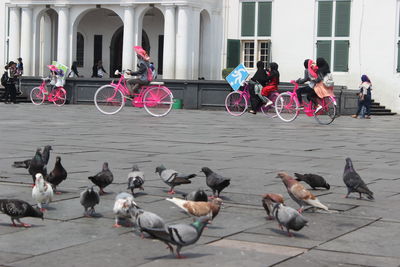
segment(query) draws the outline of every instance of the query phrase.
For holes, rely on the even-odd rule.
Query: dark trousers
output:
[[[298,88],[296,92],[297,93],[297,97],[299,101],[299,104],[302,104],[302,94],[307,94],[307,98],[309,101],[313,99],[316,95],[316,94],[312,88],[308,86],[303,86],[305,87]]]
[[[358,109],[356,113],[356,117],[357,116],[360,114],[363,107],[364,105],[366,109],[366,114],[364,115],[370,116],[370,110],[371,102],[371,98],[367,96],[366,97],[365,95],[364,100],[359,99],[361,100],[358,101]]]
[[[256,112],[260,109],[263,103],[261,99],[260,99],[258,95],[256,95],[254,88],[254,84],[250,84],[249,83],[248,88],[250,95],[250,99],[252,110]]]
[[[9,99],[12,102],[16,103],[16,88],[15,84],[7,84],[5,87],[4,100],[5,102],[9,102]]]

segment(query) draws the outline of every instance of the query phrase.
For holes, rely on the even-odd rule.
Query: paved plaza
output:
[[[61,156],[63,166],[68,170],[68,178],[58,188],[64,193],[56,196],[45,215],[45,220],[26,218],[21,221],[33,224],[31,228],[11,227],[9,216],[0,213],[0,266],[113,266],[308,266],[400,266],[400,146],[399,116],[377,117],[367,120],[339,117],[329,126],[318,125],[313,118],[302,116],[292,123],[284,123],[277,119],[268,119],[261,114],[232,117],[223,111],[174,110],[165,118],[153,118],[142,109],[126,108],[112,117],[100,114],[93,105],[69,105],[59,108],[51,104],[40,106],[29,104],[7,105],[0,103],[0,198],[17,198],[35,204],[31,196],[31,177],[25,169],[11,168],[13,161],[31,158],[36,148],[51,144],[53,149],[47,169],[53,169],[56,155]],[[210,191],[200,170],[205,165],[223,176],[231,177],[231,185],[222,192],[224,207],[196,244],[182,249],[182,253],[187,259],[175,259],[161,242],[148,239],[143,240],[128,227],[113,229],[114,217],[112,211],[115,195],[126,190],[127,175],[133,164],[137,164],[145,173],[144,191],[138,194],[135,200],[139,206],[164,218],[167,223],[192,222],[191,218],[173,204],[165,200],[168,188],[154,171],[159,164],[182,172],[199,174],[190,184],[176,187],[177,195],[200,188]],[[331,210],[313,212],[307,209],[304,213],[310,224],[291,237],[279,229],[277,222],[266,219],[266,213],[261,204],[261,195],[267,193],[281,193],[288,205],[297,209],[298,205],[291,200],[281,180],[274,177],[278,171],[321,174],[330,184],[331,190],[311,190]],[[102,215],[97,218],[85,218],[78,194],[91,182],[86,178],[99,172],[104,161],[108,161],[115,182],[105,190],[113,193],[102,197],[95,211]],[[358,193],[345,200],[346,189],[342,177],[346,157],[351,157],[355,168],[374,193],[375,201],[357,199]]]

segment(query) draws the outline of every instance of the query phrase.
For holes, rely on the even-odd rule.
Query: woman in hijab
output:
[[[266,85],[268,77],[265,69],[264,68],[264,64],[262,61],[258,61],[257,64],[257,70],[253,77],[251,79],[254,83],[249,83],[250,102],[251,102],[252,109],[249,110],[250,113],[255,114],[257,113],[263,102],[262,101],[255,91],[255,83],[258,83],[263,87]]]
[[[367,119],[370,119],[370,115],[371,97],[372,84],[370,80],[367,75],[362,75],[361,78],[361,83],[359,87],[360,91],[358,94],[359,96],[358,105],[358,109],[355,115],[352,115],[353,118],[358,118],[358,116],[361,112],[363,107],[365,107],[366,111],[362,116],[363,117]]]

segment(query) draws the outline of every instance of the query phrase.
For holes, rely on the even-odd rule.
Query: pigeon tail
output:
[[[327,211],[329,210],[328,207],[327,207],[320,202],[317,198],[313,199],[309,198],[311,199],[307,199],[306,202],[311,205],[311,206],[316,207],[323,209]]]
[[[23,168],[28,169],[30,164],[30,161],[32,160],[27,160],[23,161],[15,161],[12,165],[12,167],[17,168]]]
[[[295,181],[296,180],[299,181],[303,181],[304,177],[304,175],[298,173],[294,173],[294,174],[296,177]]]
[[[188,212],[188,209],[185,207],[184,206],[185,202],[186,203],[188,202],[185,200],[180,199],[176,198],[166,198],[166,200],[171,202],[178,206],[179,207],[187,212]]]

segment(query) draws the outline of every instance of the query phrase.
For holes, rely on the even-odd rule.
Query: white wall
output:
[[[7,9],[5,5],[5,1],[0,1],[0,68],[1,74],[3,69],[3,68],[7,60],[7,49],[6,45],[7,37],[7,24],[9,23],[6,23],[8,18],[7,11]]]
[[[142,26],[143,24],[143,29],[146,33],[149,39],[150,45],[150,54],[151,60],[155,65],[156,71],[158,67],[158,55],[159,39],[159,35],[164,35],[164,17],[162,13],[159,9],[154,8],[146,13],[149,14],[144,16]],[[132,70],[136,70],[136,66],[132,66]],[[140,45],[142,44],[137,44]]]

